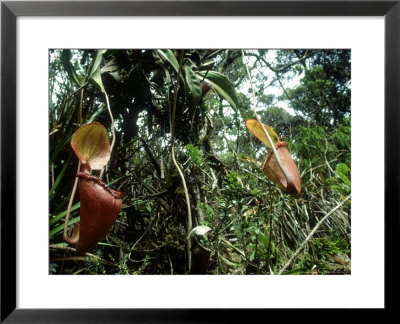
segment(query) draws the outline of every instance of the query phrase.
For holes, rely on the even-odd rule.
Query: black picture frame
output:
[[[273,1],[269,0],[249,1],[166,1],[77,1],[70,2],[60,1],[1,1],[1,203],[1,322],[10,323],[92,323],[165,322],[187,323],[204,322],[237,322],[239,310],[218,309],[211,312],[202,310],[172,309],[96,309],[16,309],[16,209],[17,190],[16,179],[16,128],[16,57],[17,53],[16,44],[16,20],[18,16],[380,16],[385,18],[385,133],[384,137],[385,153],[385,205],[385,310],[396,308],[395,290],[399,283],[398,276],[394,271],[394,262],[398,254],[397,243],[392,241],[398,237],[400,225],[399,214],[400,199],[399,190],[399,163],[400,147],[399,142],[400,108],[400,0],[388,1]],[[265,314],[257,314],[266,310],[252,310],[251,319]],[[373,148],[371,148],[371,160],[366,163],[373,163]]]

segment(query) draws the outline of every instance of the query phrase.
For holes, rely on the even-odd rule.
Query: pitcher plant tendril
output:
[[[252,91],[253,111],[256,119],[260,125],[268,140],[271,146],[271,148],[276,159],[278,165],[285,177],[288,183],[293,183],[293,179],[287,170],[282,163],[282,162],[277,151],[273,142],[269,134],[265,128],[256,110],[256,99],[255,92],[250,72],[248,68],[244,51],[242,49],[243,64],[244,62],[249,79]]]

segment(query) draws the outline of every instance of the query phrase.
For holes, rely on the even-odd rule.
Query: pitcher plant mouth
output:
[[[253,119],[249,119],[245,123],[250,132],[260,140],[265,145],[271,149],[267,155],[262,170],[266,175],[282,192],[293,195],[299,194],[301,191],[301,184],[298,169],[287,148],[287,143],[281,140],[275,131],[270,126],[262,124],[259,120]]]

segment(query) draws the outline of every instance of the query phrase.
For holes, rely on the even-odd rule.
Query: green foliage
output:
[[[72,80],[77,86],[81,86],[82,81],[82,77],[77,74],[74,67],[72,65],[71,58],[72,60],[71,51],[69,50],[63,50],[60,58],[64,68],[68,74],[70,80]]]
[[[333,141],[335,142],[338,150],[345,150],[350,151],[351,149],[351,118],[349,117],[345,117],[341,123],[337,128],[333,131],[332,136]]]
[[[299,159],[305,163],[306,161],[320,159],[324,156],[325,151],[330,152],[334,152],[335,148],[331,144],[326,141],[328,136],[326,128],[319,126],[315,127],[301,127],[296,143],[296,147]]]
[[[49,274],[56,274],[57,272],[58,264],[54,263],[50,263],[49,266]]]
[[[221,73],[214,71],[209,71],[207,72],[199,72],[199,74],[204,80],[206,82],[212,85],[217,92],[221,97],[229,102],[232,107],[236,110],[238,106],[239,102],[238,102],[236,90],[231,82],[226,76]]]
[[[229,173],[228,173],[225,180],[224,181],[224,195],[225,195],[227,199],[237,199],[241,194],[243,190],[243,189],[242,185],[239,180],[238,175],[236,172],[231,172]]]
[[[200,152],[199,148],[191,144],[188,144],[186,147],[188,155],[193,162],[195,164],[200,167],[203,165],[203,160],[201,156],[201,152]]]
[[[349,167],[346,164],[342,163],[341,163],[336,166],[336,173],[337,175],[346,187],[346,188],[350,189],[351,187],[351,183],[349,177],[348,179],[348,175],[350,171]]]
[[[300,127],[299,133],[296,139],[296,142],[291,144],[291,149],[294,149],[298,158],[301,168],[306,169],[311,165],[317,166],[322,165],[326,166],[332,163],[343,163],[349,165],[351,158],[350,151],[351,145],[350,118],[344,118],[343,123],[334,129],[329,129],[326,127],[319,126],[311,127]],[[329,176],[329,167],[325,172],[324,177]]]
[[[174,69],[177,74],[179,69],[179,64],[177,59],[176,59],[175,55],[172,50],[167,49],[163,50],[161,49],[159,50],[155,50],[162,59],[170,64]]]
[[[261,259],[270,261],[277,265],[282,265],[283,261],[273,241],[270,239],[269,234],[266,229],[263,235],[258,231],[256,232],[258,240],[258,244],[250,244],[250,247],[255,247],[250,257],[250,261],[253,261],[257,257]]]
[[[85,267],[88,275],[89,274],[105,274],[106,272],[105,268],[101,262],[102,251],[97,251],[97,254],[99,258],[87,257],[85,259]]]
[[[336,166],[335,173],[335,177],[328,178],[326,181],[327,185],[332,189],[340,194],[340,198],[343,200],[346,197],[351,194],[351,182],[349,176],[350,178],[350,171],[349,167],[345,164],[341,163]],[[349,200],[346,205],[350,205],[351,201]]]
[[[292,89],[287,89],[285,96],[286,99],[290,99],[290,104],[293,109],[300,112],[306,116],[309,121],[324,126],[330,127],[338,125],[350,112],[350,101],[351,97],[350,82],[350,64],[349,51],[341,50],[319,51],[310,61],[314,63],[313,67],[305,69],[304,76],[300,81],[299,85]]]
[[[197,76],[189,66],[185,65],[184,68],[184,73],[186,82],[189,88],[192,95],[193,101],[195,105],[199,104],[199,103],[201,99],[202,91],[199,77]]]
[[[325,274],[340,273],[342,272],[347,273],[348,270],[345,259],[343,262],[342,257],[350,253],[350,247],[348,241],[341,236],[331,232],[331,235],[313,239],[310,245],[312,253],[306,254],[302,260],[298,263],[298,267],[293,270],[295,273],[302,274]],[[289,270],[286,274],[292,274]]]
[[[316,254],[320,259],[325,260],[326,260],[332,256],[334,256],[338,255],[342,253],[348,253],[349,251],[346,241],[342,239],[336,240],[332,240],[328,238],[318,238],[313,241],[315,248]]]
[[[148,259],[150,259],[148,255],[146,255],[142,262],[142,263],[138,269],[134,274],[144,274],[146,270],[146,269],[150,264],[150,260]]]

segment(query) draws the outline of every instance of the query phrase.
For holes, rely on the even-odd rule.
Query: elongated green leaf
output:
[[[93,113],[94,114],[87,119],[87,124],[89,124],[95,120],[96,120],[99,115],[104,111],[106,110],[106,106],[104,105],[102,105]]]
[[[336,167],[336,172],[343,173],[341,174],[347,175],[349,171],[349,167],[347,165],[343,163],[339,163]]]
[[[105,91],[102,80],[101,75],[101,70],[100,66],[103,58],[103,54],[107,51],[105,50],[98,50],[97,53],[95,60],[92,66],[91,70],[89,74],[89,81],[92,80],[99,86],[102,92],[104,92]]]
[[[127,175],[123,175],[125,176],[122,176],[113,180],[106,184],[109,186],[114,185],[112,184],[116,183],[122,179],[126,178],[127,177],[129,176]]]
[[[61,224],[54,228],[55,229],[50,230],[49,235],[50,238],[62,231],[63,231],[64,227],[64,224]],[[80,218],[81,217],[76,217],[70,220],[69,220],[68,224],[69,226],[75,224]]]
[[[336,173],[341,180],[342,180],[344,184],[350,188],[351,186],[351,182],[348,177],[344,174],[340,172],[336,171]]]
[[[96,70],[92,76],[91,79],[93,81],[100,87],[101,92],[105,93],[105,89],[102,80],[101,75],[100,68]]]
[[[49,200],[53,200],[52,199],[54,195],[55,191],[62,180],[63,177],[65,173],[70,160],[70,156],[69,156],[67,161],[65,162],[63,167],[61,171],[54,182],[54,183],[50,189],[49,196]]]
[[[172,66],[176,73],[180,72],[179,71],[179,64],[173,52],[172,51],[167,49],[168,50],[155,50],[159,55],[163,61],[167,62]],[[186,97],[187,91],[187,83],[184,77],[180,78],[180,82],[183,87],[185,95]],[[165,74],[166,72],[167,79],[170,79],[169,74],[167,69],[165,69]]]
[[[198,77],[189,66],[185,65],[183,71],[184,69],[185,80],[191,92],[194,104],[197,105],[200,101],[202,95],[202,91],[201,87],[200,80]]]
[[[255,119],[248,119],[245,124],[249,131],[255,136],[265,145],[270,148],[271,148],[270,142],[269,141],[259,122]],[[278,140],[278,136],[276,132],[269,126],[265,124],[264,125],[264,126],[271,138],[275,146],[277,144]]]
[[[65,210],[54,217],[50,219],[49,223],[50,227],[54,225],[66,215],[67,211],[68,210]],[[71,208],[71,213],[80,207],[80,202],[76,202]]]
[[[64,68],[68,74],[70,79],[79,87],[81,86],[81,81],[71,63],[71,54],[70,50],[63,50],[62,54],[61,55],[61,61],[64,67]]]
[[[168,62],[174,69],[177,74],[179,70],[179,64],[174,54],[171,50],[167,49],[160,49],[155,51],[158,53],[162,60]]]
[[[331,187],[332,189],[337,191],[342,194],[345,195],[349,193],[348,190],[348,189],[341,185],[332,185]]]
[[[214,71],[209,71],[207,72],[199,72],[199,74],[204,81],[210,84],[217,92],[221,97],[229,102],[232,107],[236,110],[238,105],[238,100],[236,91],[233,85],[229,79],[224,75],[218,72]]]
[[[231,261],[226,258],[222,256],[221,255],[222,260],[227,264],[230,266],[237,267],[242,264],[241,263],[240,261]]]
[[[266,231],[264,235],[260,233],[260,234],[256,235],[258,236],[258,238],[265,248],[268,248],[269,244],[269,237],[267,232]]]
[[[298,268],[294,269],[287,271],[284,272],[283,275],[300,275],[305,274],[307,273],[307,269],[305,268]]]
[[[91,71],[89,73],[89,78],[91,78],[94,74],[96,71],[100,69],[100,66],[103,58],[103,54],[107,51],[105,50],[97,50],[97,52],[95,60],[91,68]]]

